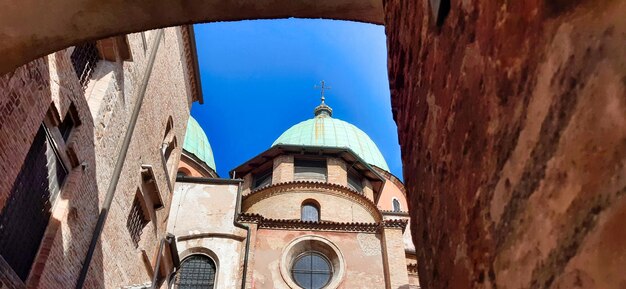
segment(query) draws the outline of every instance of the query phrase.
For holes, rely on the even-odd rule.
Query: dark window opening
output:
[[[326,257],[316,252],[305,252],[294,261],[291,269],[291,273],[294,281],[301,287],[305,289],[319,289],[325,287],[330,281],[333,273],[331,264]]]
[[[348,172],[348,186],[352,189],[360,193],[364,192],[363,191],[363,184],[361,176],[356,172],[352,170]]]
[[[176,143],[176,139],[174,136],[174,139],[168,143],[167,144],[164,151],[164,157],[169,168],[170,164],[170,158],[172,153],[177,145]]]
[[[67,176],[68,172],[61,160],[54,144],[45,126],[41,125],[33,141],[20,170],[14,182],[5,206],[0,213],[0,254],[22,280],[26,280],[36,257],[50,218],[52,206]]]
[[[128,217],[126,226],[129,233],[132,241],[136,249],[139,244],[143,230],[147,225],[149,223],[149,219],[147,218],[141,203],[140,197],[141,196],[139,192],[135,197],[131,210]]]
[[[172,117],[170,116],[167,121],[165,130],[161,150],[164,158],[165,166],[165,170],[169,176],[173,174],[175,170],[174,169],[174,158],[172,158],[172,154],[178,145],[176,136],[174,134]]]
[[[203,255],[191,255],[184,260],[181,264],[180,269],[177,274],[174,288],[179,289],[210,289],[214,288],[215,277],[216,273],[216,266],[212,259]]]
[[[264,171],[261,173],[255,175],[254,178],[254,184],[253,189],[262,188],[271,185],[272,181],[272,173],[273,173],[271,169]]]
[[[327,182],[327,169],[326,160],[294,159],[294,178],[296,181],[301,180],[314,180],[323,182]]]
[[[401,211],[400,202],[396,199],[394,198],[392,202],[393,206],[393,211],[395,212],[399,212]]]
[[[301,208],[301,220],[303,221],[320,222],[319,206],[316,204],[312,202],[304,202]]]
[[[75,46],[74,50],[70,58],[75,71],[81,85],[84,89],[89,81],[89,80],[92,75],[99,60],[99,54],[95,40],[94,42],[88,42]]]
[[[59,131],[64,141],[68,142],[67,141],[69,138],[73,129],[80,126],[81,122],[78,116],[78,112],[74,104],[72,103],[69,108],[62,122],[58,126]]]

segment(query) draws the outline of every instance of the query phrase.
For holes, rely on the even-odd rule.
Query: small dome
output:
[[[283,144],[288,145],[319,146],[346,148],[350,149],[366,162],[389,172],[388,166],[382,154],[376,145],[367,134],[355,126],[347,122],[331,117],[333,111],[323,103],[321,104],[325,106],[323,110],[318,107],[315,112],[316,116],[312,119],[301,122],[293,126],[283,133],[271,146]],[[320,114],[320,110],[326,112]]]
[[[184,141],[183,148],[187,152],[192,154],[201,161],[203,162],[212,169],[216,170],[213,152],[207,137],[204,131],[193,117],[190,116],[188,122],[187,128]]]

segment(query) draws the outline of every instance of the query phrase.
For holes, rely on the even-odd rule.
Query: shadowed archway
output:
[[[382,0],[261,0],[227,1],[222,0],[124,1],[71,0],[46,2],[31,0],[20,1],[18,5],[9,0],[1,0],[2,14],[0,18],[0,52],[0,76],[30,61],[58,50],[89,40],[99,39],[110,36],[171,26],[194,23],[259,19],[271,19],[295,17],[300,18],[319,18],[355,21],[378,24],[384,23]]]

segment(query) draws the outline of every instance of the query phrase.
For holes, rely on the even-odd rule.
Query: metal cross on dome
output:
[[[324,81],[323,79],[320,83],[320,85],[315,85],[314,88],[316,89],[320,89],[321,91],[321,100],[323,104],[325,101],[325,94],[324,96],[325,90],[330,90],[331,88],[330,86],[326,86]]]

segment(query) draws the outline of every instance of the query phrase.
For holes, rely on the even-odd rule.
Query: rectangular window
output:
[[[136,195],[128,217],[126,225],[135,248],[137,248],[139,244],[143,230],[147,225],[149,223],[149,219],[145,213],[140,199],[142,194],[139,191]]]
[[[68,113],[58,127],[62,137],[64,141],[68,140],[73,127],[74,127],[74,122],[70,114]]]
[[[271,185],[272,181],[272,169],[268,169],[270,170],[263,171],[262,173],[256,174],[254,176],[254,184],[253,188],[255,189],[265,187]]]
[[[20,278],[25,281],[28,276],[33,263],[36,257],[50,218],[52,206],[67,176],[68,171],[61,160],[55,145],[46,127],[42,124],[37,132],[20,170],[14,182],[5,206],[0,213],[0,254]]]
[[[100,59],[98,49],[95,41],[91,41],[93,42],[88,42],[75,46],[70,58],[75,71],[80,83],[83,88],[86,88],[88,82],[96,67],[97,63]]]
[[[321,160],[307,159],[295,159],[294,164],[294,180],[309,180],[325,182],[327,181],[327,167],[325,158]]]
[[[363,189],[363,186],[362,179],[359,173],[355,171],[351,170],[350,170],[347,175],[348,179],[348,186],[352,189],[360,193],[362,193]]]
[[[78,112],[73,102],[72,102],[62,122],[57,127],[60,133],[62,138],[66,144],[74,128],[75,128],[81,125],[81,122],[79,117]]]

